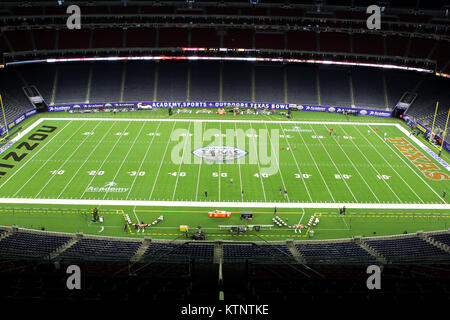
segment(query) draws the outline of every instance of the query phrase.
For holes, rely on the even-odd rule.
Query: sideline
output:
[[[227,208],[293,208],[331,208],[336,209],[344,207],[352,209],[446,209],[450,209],[449,204],[425,204],[403,203],[399,204],[391,203],[310,203],[264,202],[225,202],[185,201],[161,201],[139,200],[106,200],[84,199],[44,199],[22,198],[0,198],[0,204],[43,204],[66,205],[86,205],[125,206],[152,206],[185,207],[192,207]]]

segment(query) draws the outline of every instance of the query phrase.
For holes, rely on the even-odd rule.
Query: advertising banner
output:
[[[34,108],[29,110],[23,114],[19,116],[15,119],[7,124],[8,128],[8,131],[12,129],[22,122],[26,119],[37,113],[37,109]],[[6,127],[2,127],[1,129],[0,127],[0,136],[1,136],[5,135],[7,131]]]
[[[290,110],[288,109],[303,111],[325,112],[332,113],[345,113],[351,115],[356,115],[382,117],[391,117],[393,112],[379,109],[368,109],[344,107],[332,107],[311,105],[289,104],[262,103],[244,102],[227,102],[201,101],[159,101],[157,102],[134,102],[112,103],[96,103],[76,104],[54,105],[48,106],[48,111],[52,112],[61,111],[67,111],[73,108],[112,108],[135,107],[139,109],[164,108],[229,108],[233,107],[254,109]]]

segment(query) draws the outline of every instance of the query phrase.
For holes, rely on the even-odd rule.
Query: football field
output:
[[[41,118],[28,128],[21,139],[2,153],[0,188],[0,198],[7,202],[34,203],[84,204],[86,200],[93,200],[100,205],[120,203],[124,205],[145,204],[196,206],[207,203],[242,206],[246,203],[256,206],[307,207],[313,205],[324,207],[338,204],[375,206],[379,205],[426,208],[440,207],[446,203],[442,196],[448,189],[448,169],[434,159],[419,146],[420,142],[401,126],[393,123],[270,121],[246,120],[152,119]]]

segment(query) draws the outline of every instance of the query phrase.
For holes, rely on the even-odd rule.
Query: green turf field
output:
[[[220,229],[218,225],[235,225],[244,224],[239,218],[240,210],[254,211],[254,224],[271,224],[275,206],[281,219],[287,219],[290,226],[315,215],[321,219],[314,237],[321,239],[403,233],[404,229],[411,232],[447,229],[448,206],[442,194],[449,191],[448,170],[423,150],[423,144],[397,122],[364,117],[325,116],[317,119],[306,119],[296,115],[294,120],[286,120],[279,116],[224,116],[220,122],[218,115],[177,114],[170,118],[160,111],[141,117],[131,113],[116,116],[55,114],[39,116],[27,123],[20,139],[1,154],[0,198],[3,203],[0,224],[14,224],[30,228],[44,227],[51,231],[80,232],[119,236],[135,236],[150,235],[156,238],[174,238],[180,236],[179,225],[187,224],[194,228],[200,223],[212,240],[229,238],[228,229]],[[266,240],[280,240],[293,237],[306,238],[306,228],[299,234],[288,228],[275,227],[253,235],[232,237],[256,240],[260,235]],[[150,223],[163,213],[165,219],[156,226],[139,233],[124,229],[125,213],[134,222]],[[102,232],[100,223],[90,223],[88,211],[97,206],[105,217]],[[232,211],[232,218],[209,218],[207,212],[215,209]],[[346,217],[336,216],[339,207],[345,206],[349,209]]]

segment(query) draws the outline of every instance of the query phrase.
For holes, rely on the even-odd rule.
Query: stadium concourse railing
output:
[[[366,242],[374,240],[378,241],[413,238],[421,238],[446,253],[438,256],[414,257],[399,255],[395,257],[407,259],[408,263],[416,264],[427,263],[450,263],[450,246],[432,238],[432,236],[446,234],[450,235],[450,229],[437,231],[424,232],[420,231],[408,234],[370,237],[354,237],[346,239],[306,240],[267,241],[253,242],[222,240],[213,241],[173,240],[159,240],[148,238],[139,239],[135,238],[111,237],[105,236],[77,234],[20,228],[13,226],[0,226],[0,260],[26,260],[59,261],[67,262],[74,261],[136,262],[188,263],[194,259],[198,262],[206,262],[202,257],[193,257],[188,255],[170,254],[166,251],[161,254],[147,254],[147,259],[133,259],[138,251],[144,246],[148,247],[149,243],[153,244],[177,246],[190,245],[212,245],[259,246],[263,251],[272,255],[258,256],[246,256],[216,259],[213,260],[225,263],[233,263],[233,258],[238,262],[246,261],[259,264],[304,264],[306,260],[299,251],[297,257],[283,254],[273,248],[277,246],[284,245],[292,247],[296,245],[324,245],[350,243],[356,243],[369,253],[377,264],[407,264],[396,259],[392,261],[370,247],[368,251]],[[16,232],[26,233],[51,237],[67,237],[71,239],[51,253],[43,251],[41,255],[39,251],[32,257],[10,249],[2,247],[2,240]],[[66,257],[61,255],[67,247],[73,245],[81,239],[88,239],[106,241],[138,242],[140,246],[134,255],[128,254],[124,255],[119,252],[108,254],[72,254]],[[307,264],[367,264],[367,259],[359,262],[357,256],[349,260],[343,260],[335,255],[327,256],[323,255]]]

